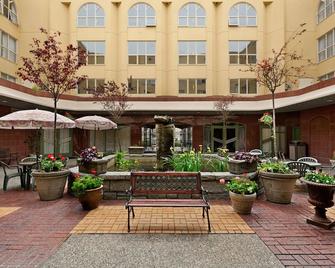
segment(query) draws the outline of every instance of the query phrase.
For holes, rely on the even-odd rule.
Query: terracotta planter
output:
[[[64,190],[68,175],[70,174],[70,170],[64,170],[60,171],[48,172],[37,171],[33,171],[31,175],[35,178],[36,188],[40,198],[40,200],[45,201],[49,201],[58,199],[62,197],[64,192]]]
[[[108,160],[104,159],[95,159],[88,163],[83,165],[83,164],[80,163],[82,162],[80,158],[76,160],[78,161],[77,162],[79,167],[79,172],[81,173],[85,173],[90,174],[92,170],[94,170],[96,171],[96,175],[102,174],[107,172],[107,164]]]
[[[301,178],[301,182],[302,181],[307,184],[307,187],[309,196],[308,200],[315,208],[315,213],[313,217],[306,220],[308,224],[309,223],[326,229],[330,229],[331,227],[335,226],[335,221],[330,219],[326,215],[326,208],[330,208],[334,205],[333,198],[334,193],[335,189],[335,185],[330,185],[311,182]]]
[[[84,194],[79,195],[78,198],[84,210],[91,210],[97,208],[99,205],[99,203],[102,198],[102,191],[103,185],[102,185],[98,188],[87,190],[86,190]]]
[[[238,160],[230,159],[228,162],[228,169],[230,173],[235,174],[241,174],[255,172],[257,169],[257,162],[249,163],[243,160]]]
[[[260,177],[262,181],[264,188],[265,195],[267,200],[271,202],[278,203],[287,204],[291,203],[291,200],[295,185],[297,179],[300,177],[298,173],[292,174],[283,174],[266,172],[260,171]]]
[[[245,195],[233,193],[234,192],[229,191],[229,194],[234,211],[240,214],[250,214],[252,209],[253,204],[256,198],[256,193],[249,195]]]

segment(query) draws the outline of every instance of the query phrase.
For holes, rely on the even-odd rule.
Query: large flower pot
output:
[[[229,194],[234,211],[240,214],[250,214],[252,209],[253,204],[256,198],[256,193],[248,195],[238,194],[229,191]]]
[[[84,210],[91,210],[97,208],[99,205],[99,203],[102,198],[102,191],[103,185],[102,185],[98,188],[87,190],[86,189],[85,193],[78,196],[80,202]]]
[[[264,188],[264,192],[267,200],[271,202],[278,203],[287,204],[291,203],[291,200],[295,185],[297,179],[300,177],[298,173],[290,174],[283,174],[260,171],[260,177],[262,181]]]
[[[59,171],[48,172],[40,171],[33,171],[31,175],[35,178],[36,188],[40,198],[40,200],[45,201],[49,201],[58,199],[62,197],[64,192],[64,190],[68,175],[70,174],[70,170],[63,170]]]
[[[257,162],[254,162],[250,163],[243,160],[239,160],[231,159],[228,162],[228,169],[230,173],[235,174],[241,174],[255,172],[257,169]]]
[[[92,173],[93,169],[96,173],[96,175],[102,174],[107,172],[107,164],[108,160],[106,159],[95,159],[88,163],[82,164],[82,162],[80,158],[76,160],[78,161],[77,162],[79,167],[79,172],[81,173],[85,173],[89,174]]]
[[[331,227],[335,226],[335,221],[330,219],[326,215],[326,208],[330,208],[334,205],[333,198],[335,187],[335,185],[322,184],[309,181],[302,178],[300,180],[307,184],[307,187],[309,196],[308,200],[315,208],[315,213],[313,217],[306,220],[308,224],[309,223],[326,229],[330,229]]]

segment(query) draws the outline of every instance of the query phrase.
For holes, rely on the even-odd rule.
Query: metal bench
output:
[[[207,199],[207,191],[204,190],[201,184],[201,177],[200,173],[188,172],[184,172],[180,173],[176,172],[132,172],[130,180],[131,186],[127,192],[129,196],[129,199],[124,207],[128,210],[128,232],[130,232],[130,213],[132,213],[133,218],[135,217],[134,208],[137,207],[197,207],[202,208],[202,215],[204,219],[206,213],[208,225],[208,231],[211,232],[209,213],[210,206]],[[193,195],[193,198],[197,196],[200,198],[174,199],[166,198],[166,195]],[[145,198],[151,195],[159,196],[164,195],[165,198]]]

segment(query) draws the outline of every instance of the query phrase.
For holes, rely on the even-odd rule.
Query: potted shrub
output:
[[[250,214],[252,209],[253,204],[256,198],[256,193],[258,188],[257,183],[248,179],[243,178],[239,178],[237,177],[228,182],[225,187],[229,192],[229,194],[234,211],[240,214]]]
[[[71,188],[73,192],[78,198],[84,210],[91,210],[97,208],[102,197],[103,180],[101,178],[94,175],[87,175],[83,176],[77,176]]]
[[[299,177],[299,173],[297,173],[289,169],[287,165],[282,162],[265,162],[260,165],[259,170],[259,174],[263,185],[266,198],[270,202],[286,204],[290,203],[294,189],[296,181]]]
[[[237,174],[242,174],[246,173],[255,172],[257,169],[257,164],[259,160],[258,156],[245,152],[238,152],[234,154],[233,158],[229,159],[228,164],[228,168],[230,173]]]
[[[99,156],[97,152],[97,148],[94,146],[85,149],[81,151],[80,156],[77,160],[79,167],[79,172],[84,173],[88,173],[89,175],[93,169],[95,171],[97,175],[102,174],[107,172],[107,164],[108,160],[103,158]]]
[[[65,157],[59,155],[59,158],[55,158],[51,153],[47,157],[42,159],[40,165],[40,170],[36,170],[32,172],[33,177],[35,178],[36,188],[40,198],[40,200],[45,201],[55,200],[63,196],[65,186],[67,178],[70,173],[69,170],[64,169],[64,162],[66,161]]]
[[[315,213],[313,217],[307,220],[307,224],[308,223],[327,229],[329,229],[333,226],[335,226],[335,221],[330,219],[326,215],[326,208],[330,208],[334,205],[333,198],[335,187],[335,177],[324,173],[309,173],[304,176],[306,177],[299,179],[308,185],[307,186],[309,196],[308,200],[315,208]]]

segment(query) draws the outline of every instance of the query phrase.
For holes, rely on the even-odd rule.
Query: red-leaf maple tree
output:
[[[49,33],[49,32],[41,27],[40,31],[45,37],[44,41],[34,37],[29,52],[31,57],[22,57],[23,64],[18,70],[17,74],[22,79],[30,82],[36,85],[39,89],[48,93],[53,100],[54,116],[54,154],[56,154],[57,140],[56,130],[57,114],[57,104],[62,94],[69,90],[76,89],[79,82],[87,77],[82,75],[77,75],[77,72],[80,67],[86,63],[86,54],[83,49],[76,47],[71,44],[67,45],[65,49],[62,48],[62,43],[58,39],[61,34],[60,32]]]

